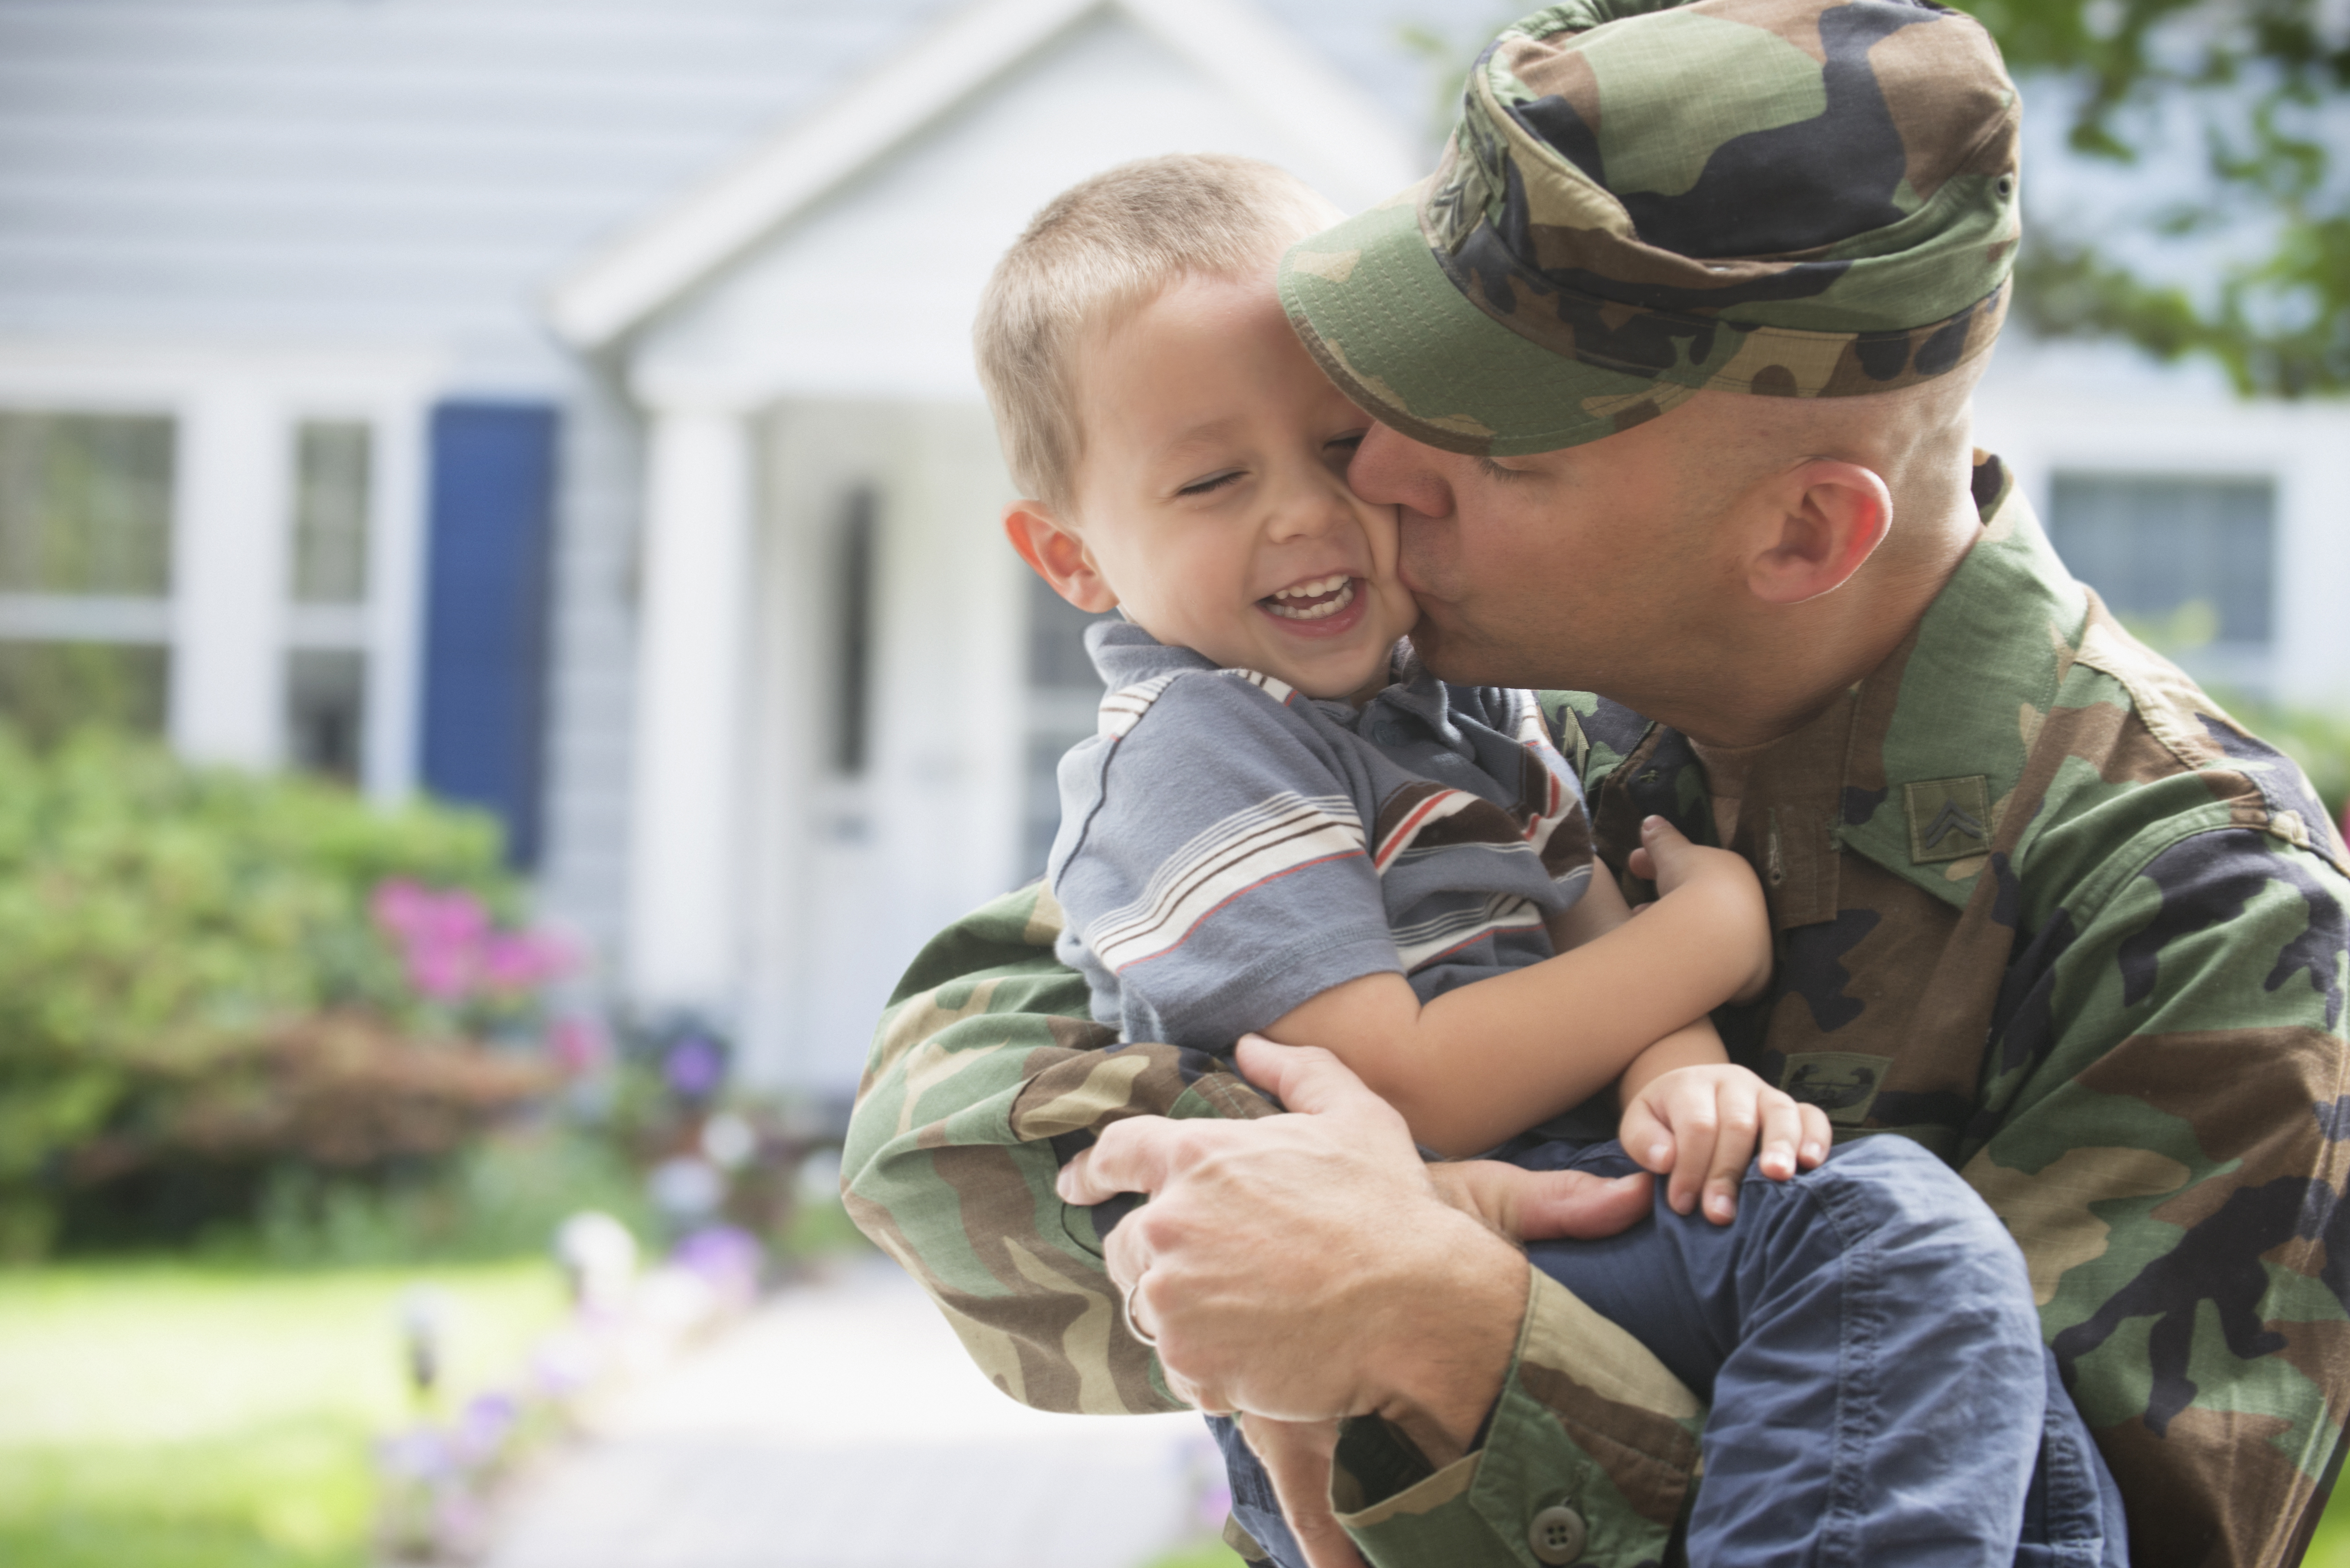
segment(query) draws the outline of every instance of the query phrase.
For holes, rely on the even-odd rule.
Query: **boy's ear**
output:
[[[1020,500],[1008,504],[1003,515],[1003,529],[1014,548],[1055,591],[1075,607],[1089,613],[1101,613],[1117,607],[1118,597],[1098,570],[1081,539],[1054,518],[1042,501]]]

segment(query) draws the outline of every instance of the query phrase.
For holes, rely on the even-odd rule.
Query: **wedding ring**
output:
[[[1121,1311],[1127,1329],[1132,1337],[1146,1346],[1156,1350],[1157,1343],[1155,1336],[1144,1331],[1140,1325],[1135,1308],[1134,1295],[1140,1286],[1141,1281],[1139,1277],[1134,1283],[1120,1294]]]

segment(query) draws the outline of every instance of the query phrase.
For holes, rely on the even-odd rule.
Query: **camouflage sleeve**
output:
[[[1545,691],[1534,694],[1554,742],[1581,778],[1588,801],[1596,802],[1601,785],[1638,745],[1651,727],[1649,722],[1619,704],[1589,692]]]
[[[1063,1204],[1053,1188],[1056,1171],[1109,1122],[1135,1115],[1252,1116],[1271,1114],[1272,1105],[1207,1054],[1149,1043],[1115,1047],[1115,1033],[1090,1020],[1086,982],[1053,955],[1061,913],[1042,884],[1000,898],[940,934],[918,956],[884,1012],[858,1091],[844,1153],[843,1194],[852,1219],[931,1294],[981,1369],[1010,1397],[1038,1408],[1105,1415],[1181,1409],[1168,1393],[1150,1351],[1130,1334],[1105,1272],[1092,1211]]]
[[[883,1016],[858,1096],[844,1158],[844,1195],[855,1221],[925,1286],[983,1371],[1010,1397],[1040,1408],[1108,1414],[1176,1409],[1149,1350],[1130,1335],[1106,1275],[1092,1213],[1062,1204],[1052,1186],[1058,1168],[1107,1123],[1132,1115],[1257,1116],[1274,1106],[1209,1055],[1151,1044],[1115,1046],[1112,1033],[1089,1020],[1085,982],[1052,956],[1061,912],[1041,886],[1002,898],[950,928],[919,955]],[[1588,1537],[1592,1568],[1627,1568],[1659,1561],[1694,1472],[1700,1413],[1694,1398],[1628,1335],[1537,1272],[1517,1354],[1480,1452],[1435,1474],[1381,1422],[1353,1422],[1343,1485],[1357,1538],[1377,1568],[1441,1568],[1482,1563],[1535,1564],[1527,1531],[1543,1510],[1570,1506]]]
[[[1573,1561],[1588,1568],[1651,1568],[1663,1562],[1695,1480],[1704,1410],[1700,1402],[1627,1333],[1539,1271],[1530,1271],[1529,1300],[1513,1361],[1479,1449],[1438,1470],[1382,1421],[1348,1422],[1338,1452],[1333,1495],[1342,1521],[1373,1568],[1447,1568]]]
[[[2086,857],[2059,907],[2035,915],[1998,1002],[1981,1110],[1962,1150],[1964,1174],[2010,1225],[2026,1253],[2045,1330],[2081,1410],[2128,1501],[2133,1562],[2144,1564],[2277,1565],[2296,1560],[2324,1491],[2350,1387],[2350,1206],[2340,1205],[2350,1104],[2345,1097],[2345,879],[2333,864],[2276,831],[2227,825],[2186,834],[2149,809],[2117,853]],[[2192,777],[2163,788],[2201,791]]]

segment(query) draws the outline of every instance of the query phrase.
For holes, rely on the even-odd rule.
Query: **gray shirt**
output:
[[[1553,744],[1529,692],[1440,683],[1399,646],[1395,681],[1363,706],[1311,698],[1263,673],[1220,670],[1198,652],[1159,644],[1136,625],[1105,621],[1087,630],[1087,646],[1107,687],[1097,734],[1070,750],[1058,768],[1063,818],[1046,875],[1068,921],[1055,950],[1090,982],[1094,1015],[1124,1037],[1221,1051],[1323,991],[1367,973],[1403,973],[1424,1002],[1459,984],[1552,956],[1543,917],[1574,903],[1591,876],[1590,833],[1578,782]]]

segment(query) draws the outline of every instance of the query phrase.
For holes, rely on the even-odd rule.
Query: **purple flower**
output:
[[[750,1233],[733,1226],[712,1225],[697,1229],[678,1243],[671,1255],[673,1263],[715,1285],[733,1288],[754,1284],[764,1260],[764,1249]]]
[[[519,1403],[507,1393],[493,1391],[478,1395],[467,1403],[459,1417],[453,1446],[469,1467],[477,1467],[494,1459],[520,1417]]]
[[[674,1043],[664,1060],[664,1075],[670,1088],[681,1097],[691,1100],[705,1099],[716,1091],[723,1078],[724,1062],[714,1042],[697,1034],[690,1034]]]
[[[378,1446],[378,1462],[386,1472],[401,1480],[429,1480],[452,1473],[457,1463],[445,1434],[435,1428],[417,1427],[383,1439]]]
[[[592,1384],[601,1370],[603,1358],[590,1336],[576,1330],[565,1330],[550,1337],[531,1358],[532,1381],[539,1393],[549,1397],[561,1399]]]

